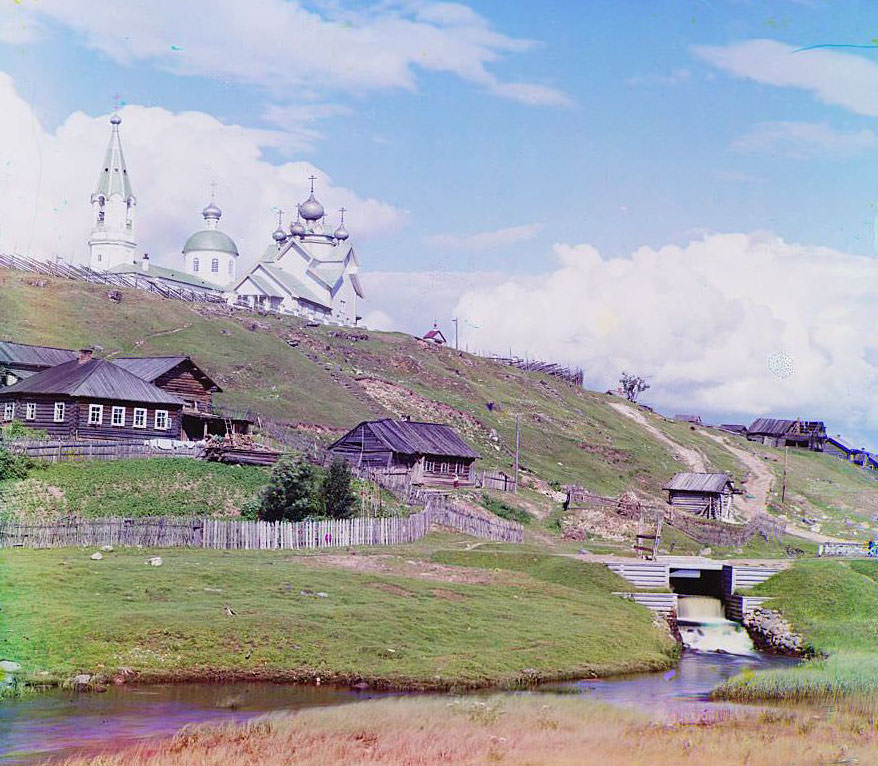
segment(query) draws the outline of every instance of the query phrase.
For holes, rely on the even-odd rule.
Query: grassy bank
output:
[[[723,720],[703,714],[697,719],[658,724],[632,712],[607,707],[579,698],[561,698],[544,695],[525,695],[516,697],[385,699],[264,718],[239,726],[190,728],[159,745],[100,756],[102,766],[175,766],[196,763],[206,766],[246,763],[329,766],[376,762],[388,766],[432,766],[437,763],[472,764],[501,763],[510,766],[577,765],[600,762],[606,766],[705,764],[712,766],[801,766],[817,764],[873,763],[878,732],[855,717],[808,713],[771,713]],[[69,762],[68,766],[98,762],[84,757]]]
[[[878,697],[878,562],[811,560],[800,562],[754,589],[754,594],[772,596],[771,608],[779,609],[798,632],[802,633],[815,652],[826,656],[789,669],[766,671],[738,676],[716,689],[717,696],[747,701],[766,699],[789,700],[832,700],[847,696]]]
[[[451,686],[506,685],[542,678],[587,676],[668,667],[676,646],[654,628],[648,611],[610,594],[623,585],[602,566],[569,562],[581,570],[574,588],[521,571],[500,573],[452,567],[390,556],[291,555],[287,552],[114,551],[93,562],[88,549],[44,551],[8,550],[0,553],[0,656],[20,662],[29,681],[58,685],[83,672],[111,678],[128,669],[144,680],[215,678],[253,678],[324,681],[362,679],[379,686],[447,688]],[[163,556],[161,568],[145,564],[152,552]]]
[[[47,464],[31,471],[27,479],[0,482],[0,513],[28,519],[50,519],[71,515],[83,517],[119,516],[153,516],[236,515],[246,501],[256,497],[268,478],[268,470],[262,467],[226,465],[182,458],[157,458]]]

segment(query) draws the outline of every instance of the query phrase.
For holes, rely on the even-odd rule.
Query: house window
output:
[[[218,273],[219,271],[219,259],[214,257],[211,261],[211,272],[214,273]]]
[[[199,262],[199,258],[195,257],[197,258],[193,258],[192,265],[192,269],[194,273],[200,272],[199,271],[200,266]]]
[[[125,407],[114,406],[112,409],[111,420],[111,426],[125,426]]]
[[[6,421],[10,421],[14,419],[15,411],[15,402],[7,402],[4,404],[4,408],[3,419]]]
[[[133,422],[132,424],[134,428],[146,428],[146,420],[147,410],[143,408],[134,408],[133,413]]]
[[[437,473],[437,464],[435,460],[425,459],[425,471],[429,473]]]
[[[56,402],[54,405],[54,412],[53,421],[57,423],[64,422],[65,418],[65,402]]]
[[[160,410],[156,410],[155,413],[154,426],[156,430],[168,430],[168,411]]]
[[[35,420],[36,416],[36,403],[31,402],[26,404],[26,411],[25,420]]]
[[[95,404],[89,404],[89,414],[88,425],[101,425],[103,420],[103,405]]]

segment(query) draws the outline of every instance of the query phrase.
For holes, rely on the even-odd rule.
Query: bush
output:
[[[522,524],[529,524],[532,520],[532,516],[526,510],[512,506],[502,501],[493,498],[487,494],[483,493],[481,499],[482,506],[499,517]]]
[[[315,514],[317,504],[315,494],[315,471],[313,466],[300,458],[283,458],[273,467],[268,483],[262,491],[258,516],[262,521],[301,521]]]
[[[33,465],[34,462],[25,457],[13,454],[6,450],[0,447],[0,481],[10,479],[23,479],[27,477],[29,468]]]
[[[342,519],[350,518],[356,515],[355,498],[351,485],[351,472],[348,463],[340,458],[333,461],[321,483],[320,492],[320,501],[325,514],[331,518]]]
[[[0,437],[5,440],[23,440],[44,441],[49,438],[48,432],[44,429],[34,429],[25,425],[20,421],[14,420],[0,428]]]

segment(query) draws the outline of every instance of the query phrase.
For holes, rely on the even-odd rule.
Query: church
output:
[[[234,306],[294,315],[329,324],[355,326],[361,318],[359,302],[365,297],[359,277],[359,262],[344,224],[345,209],[341,207],[338,226],[329,233],[325,209],[315,196],[313,175],[309,197],[297,206],[296,220],[286,231],[282,226],[282,212],[278,214],[278,225],[260,259],[245,273],[239,274],[239,251],[233,239],[218,228],[222,213],[212,194],[210,202],[202,211],[203,227],[188,238],[183,246],[177,268],[152,264],[148,253],[138,259],[134,223],[135,198],[123,153],[120,133],[121,117],[115,112],[111,118],[111,135],[95,189],[91,196],[92,228],[89,240],[89,265],[92,270],[132,275],[178,289],[215,294]]]

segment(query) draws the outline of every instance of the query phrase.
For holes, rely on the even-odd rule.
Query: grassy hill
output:
[[[515,417],[521,415],[521,466],[540,481],[537,488],[575,483],[614,497],[628,488],[654,499],[662,499],[661,485],[676,471],[691,469],[679,449],[699,457],[707,470],[729,471],[740,485],[749,470],[739,457],[700,430],[636,408],[641,421],[618,409],[620,398],[576,388],[549,376],[520,370],[449,348],[427,348],[408,335],[307,325],[300,319],[239,313],[223,307],[182,303],[127,289],[118,304],[108,298],[106,287],[9,271],[0,271],[0,336],[25,342],[74,347],[94,344],[107,357],[135,354],[190,354],[225,390],[216,399],[224,409],[287,425],[310,438],[326,442],[363,419],[403,415],[452,423],[482,455],[481,467],[511,468]],[[791,518],[833,516],[832,531],[845,531],[872,514],[878,500],[878,483],[830,456],[796,454],[789,476],[794,493],[783,509]],[[741,445],[778,473],[780,452],[741,441]],[[843,524],[845,516],[857,517],[856,524]]]

